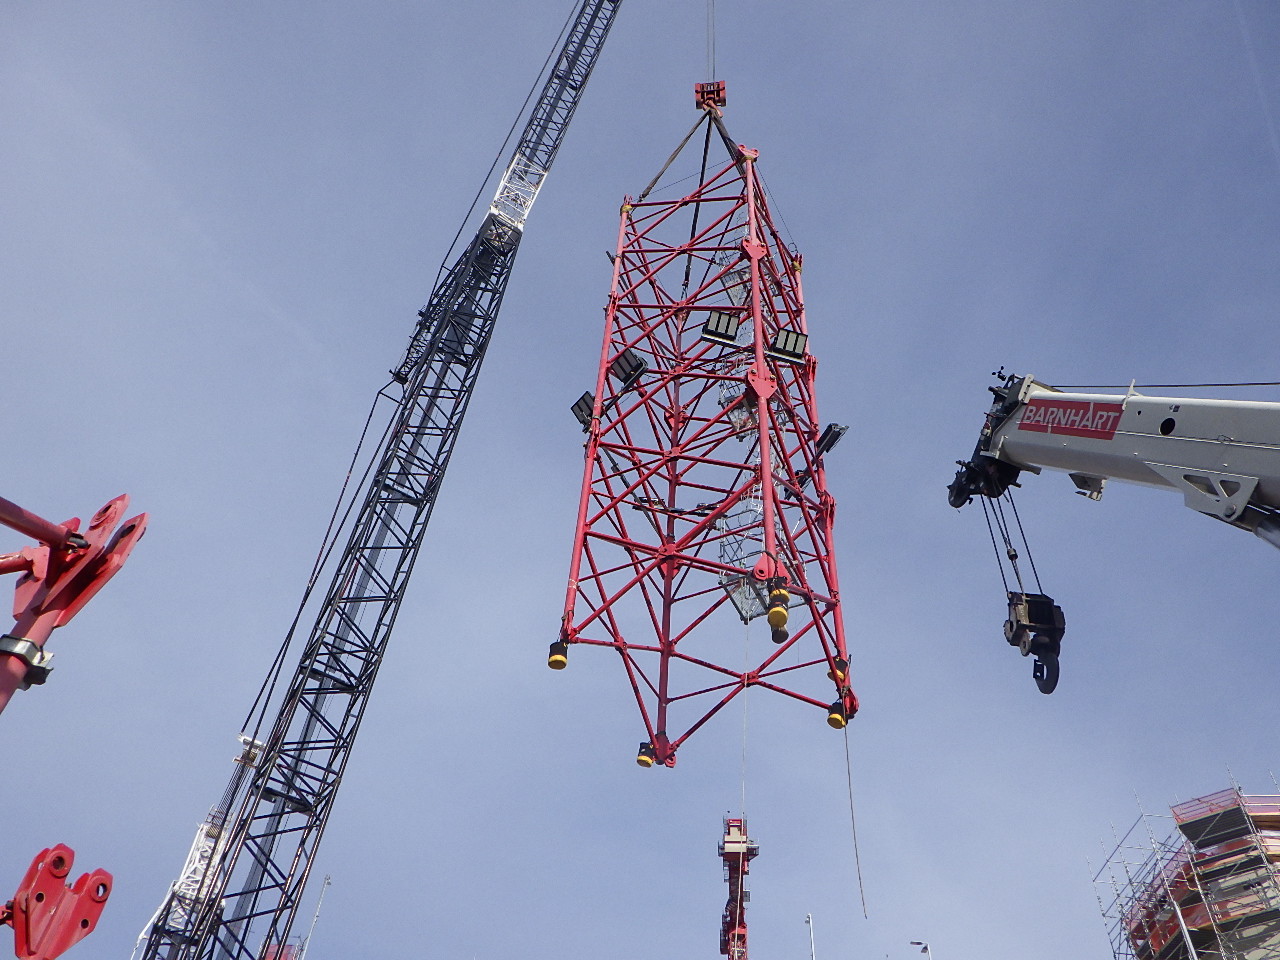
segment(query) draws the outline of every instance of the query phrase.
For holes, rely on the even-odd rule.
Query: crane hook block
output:
[[[84,874],[71,887],[64,882],[74,862],[74,852],[64,844],[42,850],[35,858],[13,898],[0,913],[0,920],[11,924],[14,930],[16,956],[21,960],[53,960],[91,933],[97,923],[110,895],[113,879],[111,874],[101,868]]]
[[[1009,644],[1018,647],[1023,656],[1034,655],[1033,677],[1041,693],[1050,694],[1056,688],[1059,672],[1058,660],[1065,628],[1065,617],[1061,608],[1047,595],[1009,591],[1008,596],[1008,618],[1004,625],[1004,635]]]

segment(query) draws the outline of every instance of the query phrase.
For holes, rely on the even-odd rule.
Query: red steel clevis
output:
[[[43,683],[49,674],[51,655],[44,651],[44,645],[53,630],[68,623],[119,570],[146,529],[148,516],[143,513],[129,520],[112,534],[128,509],[129,497],[124,494],[110,501],[93,516],[87,529],[81,534],[79,517],[56,525],[0,497],[0,523],[39,541],[39,545],[26,547],[16,553],[0,554],[0,573],[21,573],[16,589],[13,615],[16,622],[10,633],[0,636],[0,712],[7,704],[16,690]]]
[[[65,882],[74,862],[75,852],[65,845],[59,844],[40,852],[33,861],[12,900],[0,908],[0,924],[7,923],[14,928],[15,956],[21,960],[53,960],[84,938],[94,929],[110,895],[113,879],[111,874],[101,868],[84,874],[70,887]]]

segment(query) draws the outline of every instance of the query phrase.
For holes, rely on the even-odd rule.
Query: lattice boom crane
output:
[[[282,953],[412,570],[492,332],[528,214],[556,155],[622,0],[582,0],[484,219],[469,245],[443,275],[423,309],[405,356],[384,395],[399,393],[374,469],[300,660],[288,682],[274,720],[242,738],[244,748],[225,794],[200,828],[183,870],[138,944],[144,960],[248,960]]]

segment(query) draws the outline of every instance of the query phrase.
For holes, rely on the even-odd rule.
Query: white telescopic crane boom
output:
[[[1280,547],[1280,402],[1145,396],[1131,389],[1122,395],[1064,392],[1028,377],[1010,377],[991,389],[995,397],[972,459],[963,463],[949,489],[952,506],[960,507],[975,495],[999,497],[1024,469],[1037,474],[1043,467],[1067,472],[1081,494],[1099,499],[1106,481],[1112,479],[1174,489],[1182,493],[1186,506],[1256,534]]]
[[[1238,400],[1161,397],[1141,395],[1132,386],[1125,394],[1070,393],[1026,377],[996,375],[1000,384],[989,388],[994,397],[971,459],[963,462],[948,489],[951,506],[961,508],[976,496],[982,499],[994,543],[998,534],[1004,541],[1004,552],[997,551],[1003,578],[1007,564],[1015,582],[1005,578],[1009,613],[1004,628],[1005,639],[1025,656],[1036,655],[1032,676],[1043,694],[1055,690],[1065,617],[1060,607],[1041,588],[1033,563],[1034,588],[1024,584],[1014,532],[1026,543],[1016,509],[1007,494],[1023,472],[1040,473],[1043,468],[1066,471],[1080,494],[1099,500],[1108,479],[1176,489],[1189,508],[1253,533],[1280,548],[1280,403]]]

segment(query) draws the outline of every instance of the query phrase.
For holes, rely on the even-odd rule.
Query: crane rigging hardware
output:
[[[41,851],[33,860],[12,899],[0,906],[0,926],[9,925],[13,928],[16,957],[20,960],[54,960],[93,931],[109,898],[113,881],[111,874],[100,868],[82,875],[72,884],[65,883],[76,858],[73,850],[62,844]]]
[[[989,390],[993,397],[972,457],[962,462],[948,489],[949,504],[959,509],[976,497],[995,502],[1008,496],[1024,471],[1037,475],[1045,468],[1067,472],[1079,495],[1099,501],[1109,479],[1177,490],[1188,508],[1252,533],[1280,548],[1280,402],[1152,396],[1139,393],[1132,385],[1123,395],[1064,391],[1027,377],[999,374]],[[1062,614],[1049,597],[1039,596],[1040,610],[1030,609],[1025,624],[1014,623],[1012,592],[1010,623],[1033,635],[1062,629]]]
[[[248,960],[279,951],[285,944],[338,789],[492,333],[527,217],[551,166],[621,4],[621,0],[581,0],[569,24],[490,207],[471,242],[442,275],[422,311],[405,354],[384,394],[396,394],[391,420],[314,625],[272,720],[266,721],[266,699],[258,726],[242,735],[243,750],[224,795],[200,827],[183,870],[146,929],[135,953],[146,960]]]
[[[66,625],[122,567],[147,529],[148,516],[142,513],[118,526],[128,509],[129,497],[121,494],[95,513],[82,534],[78,517],[56,524],[0,497],[0,524],[35,539],[39,544],[0,556],[0,574],[19,573],[12,616],[16,622],[11,633],[0,636],[0,711],[16,691],[47,682],[53,656],[43,648],[55,628]],[[62,843],[37,853],[12,900],[0,906],[0,925],[8,924],[14,929],[15,953],[20,960],[53,960],[93,931],[110,895],[113,876],[102,868],[81,876],[72,887],[63,883],[74,862],[75,852]]]
[[[128,509],[129,497],[121,494],[97,511],[82,535],[78,517],[56,525],[0,497],[0,523],[38,541],[39,545],[26,547],[15,553],[0,555],[0,574],[19,573],[13,612],[15,623],[11,633],[0,636],[0,712],[6,707],[15,691],[44,683],[50,674],[52,655],[43,649],[53,630],[68,623],[121,568],[146,530],[148,516],[142,513],[117,528]]]
[[[801,258],[776,232],[756,166],[757,152],[731,140],[721,118],[724,84],[698,84],[695,99],[702,116],[648,188],[623,203],[597,383],[571,407],[587,436],[586,460],[561,631],[549,652],[548,667],[564,669],[572,645],[610,648],[619,654],[646,729],[636,763],[673,766],[681,743],[752,686],[771,690],[822,709],[832,727],[843,728],[858,708],[850,683],[833,545],[835,502],[827,488],[824,459],[846,430],[835,424],[822,428],[816,410],[816,360],[810,352],[800,279]],[[701,127],[703,146],[695,190],[672,201],[647,197]],[[722,643],[728,619],[768,621],[775,646],[743,663],[743,653]],[[724,161],[711,160],[712,143],[725,147]],[[824,670],[832,686],[811,682]]]

